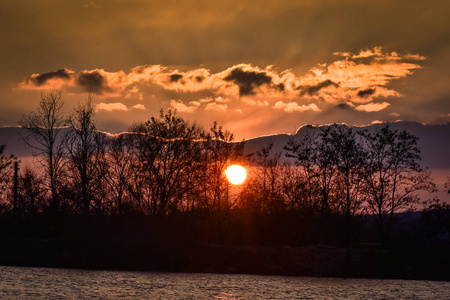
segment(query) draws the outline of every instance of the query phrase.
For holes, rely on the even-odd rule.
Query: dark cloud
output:
[[[279,83],[281,84],[276,85],[276,88],[281,92],[285,91],[285,85],[283,83]]]
[[[266,72],[246,71],[239,68],[231,70],[230,74],[226,76],[223,80],[227,81],[231,81],[235,83],[235,84],[239,86],[239,92],[240,96],[251,95],[255,94],[254,89],[265,84],[269,85],[272,81],[272,77],[268,76]]]
[[[357,95],[362,98],[365,98],[374,94],[376,90],[375,88],[369,88],[367,89],[358,91],[358,94]]]
[[[182,77],[183,79],[183,75],[179,74],[173,74],[169,76],[170,80],[170,82],[178,82]]]
[[[336,105],[335,108],[343,110],[352,110],[353,108],[352,106],[346,103],[340,103]]]
[[[311,96],[315,95],[322,89],[331,86],[339,87],[339,84],[334,82],[331,80],[328,79],[324,81],[319,83],[316,85],[299,87],[300,91],[301,89],[300,96],[307,94]]]
[[[48,80],[56,78],[67,79],[69,79],[71,75],[67,69],[61,69],[54,72],[49,72],[41,74],[36,77],[31,77],[27,78],[27,82],[35,85],[38,86],[44,85]]]
[[[200,83],[203,82],[204,78],[205,77],[199,76],[197,76],[196,75],[195,80]]]
[[[94,93],[100,94],[106,89],[105,84],[105,78],[98,71],[94,71],[92,72],[80,72],[77,76],[76,83],[80,86],[85,88],[90,91]]]

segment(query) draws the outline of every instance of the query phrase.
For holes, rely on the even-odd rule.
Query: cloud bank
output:
[[[273,100],[272,107],[276,109],[287,106],[278,99],[289,99],[290,111],[303,111],[307,110],[318,111],[321,101],[334,104],[347,103],[366,105],[372,102],[374,98],[401,97],[401,94],[388,86],[391,81],[405,77],[421,67],[418,63],[426,58],[417,54],[400,54],[396,52],[387,52],[377,47],[372,49],[362,50],[359,54],[343,53],[333,53],[339,59],[329,64],[319,64],[306,74],[298,75],[289,70],[278,72],[271,66],[263,68],[249,64],[238,64],[215,74],[204,68],[182,71],[158,65],[146,65],[134,67],[127,73],[123,71],[109,72],[102,69],[86,70],[77,72],[66,68],[42,74],[33,74],[25,78],[18,87],[22,89],[44,90],[65,88],[72,93],[80,93],[89,91],[100,96],[111,97],[130,97],[134,95],[146,96],[144,86],[154,86],[169,91],[174,91],[180,95],[180,101],[170,101],[171,106],[185,112],[191,112],[200,106],[207,110],[217,106],[211,104],[203,106],[202,99],[197,99],[200,105],[185,103],[182,98],[183,94],[198,92],[211,96],[212,102],[217,104],[215,99],[251,98],[243,103],[259,103],[252,99],[261,96]],[[310,106],[304,102],[315,102],[315,106]],[[225,111],[223,104],[220,110]]]
[[[370,114],[380,112],[388,108],[394,100],[403,96],[393,86],[392,82],[406,77],[422,67],[421,62],[426,58],[418,54],[390,52],[378,47],[362,50],[358,53],[340,52],[334,53],[335,60],[330,63],[319,63],[304,74],[296,74],[291,70],[278,70],[273,66],[261,67],[246,63],[238,64],[218,72],[214,72],[204,67],[185,69],[170,68],[162,65],[145,65],[137,66],[126,72],[121,70],[113,72],[102,69],[75,71],[66,68],[50,72],[33,74],[23,79],[18,88],[24,90],[39,90],[62,89],[75,95],[91,91],[101,102],[95,107],[98,112],[112,112],[146,111],[146,107],[171,108],[199,119],[208,116],[252,116],[255,120],[259,118],[258,125],[263,121],[256,115],[275,116],[272,118],[282,118],[282,114],[330,114],[334,111]],[[223,117],[224,121],[232,118]]]

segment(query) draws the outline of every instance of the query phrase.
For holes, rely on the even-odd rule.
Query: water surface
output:
[[[134,299],[138,298],[145,299],[450,299],[450,282],[434,281],[356,279],[268,276],[223,274],[154,273],[148,272],[100,271],[18,267],[0,267],[0,299]]]

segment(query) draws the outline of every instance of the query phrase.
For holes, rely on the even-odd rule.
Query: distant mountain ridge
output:
[[[384,123],[365,126],[351,126],[352,128],[365,129],[372,131],[388,124],[391,128],[399,131],[404,130],[418,137],[418,143],[421,150],[422,162],[422,167],[427,167],[433,169],[450,169],[450,123],[439,125],[425,125],[413,122],[395,122],[393,123]],[[271,143],[275,144],[273,150],[283,152],[289,138],[306,133],[308,131],[320,130],[322,128],[329,125],[314,126],[310,125],[306,125],[299,128],[295,134],[278,134],[253,138],[245,141],[245,153],[248,154],[254,152]],[[32,150],[26,147],[22,140],[22,136],[27,134],[26,130],[19,127],[4,127],[0,129],[0,144],[6,144],[5,154],[13,154],[19,157],[28,157],[32,156]]]
[[[395,122],[391,123],[383,123],[366,126],[348,126],[359,129],[365,129],[369,131],[373,131],[379,128],[389,125],[393,129],[401,131],[405,130],[418,138],[418,144],[421,150],[421,155],[422,159],[421,163],[422,167],[427,167],[433,169],[450,169],[450,123],[442,125],[425,125],[413,122]],[[324,125],[318,126],[306,125],[299,128],[295,134],[283,134],[264,136],[246,140],[245,152],[248,154],[254,152],[271,143],[275,144],[273,150],[285,153],[284,148],[290,138],[304,134],[308,131],[315,131],[331,125]]]

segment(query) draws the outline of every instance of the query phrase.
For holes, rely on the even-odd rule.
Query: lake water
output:
[[[17,267],[0,267],[0,299],[134,299],[138,298],[145,299],[436,299],[450,299],[450,282],[394,280],[353,279],[268,276],[217,274],[157,273],[147,272],[99,271]]]

